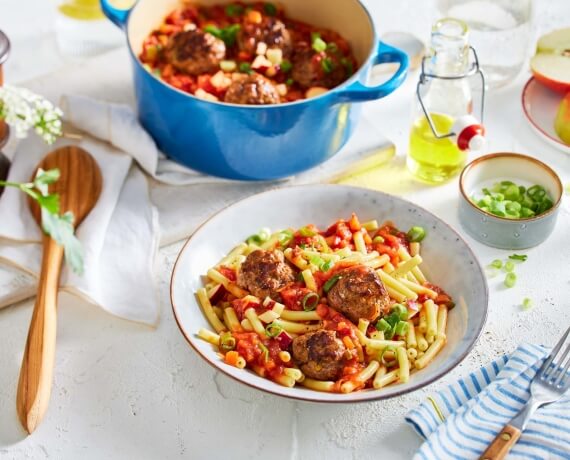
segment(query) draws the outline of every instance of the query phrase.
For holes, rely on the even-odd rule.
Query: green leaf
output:
[[[37,201],[40,206],[47,211],[52,214],[58,214],[60,207],[60,199],[59,195],[55,194],[51,194],[47,195],[37,195]]]
[[[48,185],[54,183],[59,179],[60,175],[60,170],[56,168],[45,171],[43,169],[39,168],[37,172],[36,176],[34,180],[34,184],[38,189],[42,185]]]
[[[56,241],[59,245],[63,246],[64,250],[66,263],[70,266],[73,271],[79,275],[83,274],[83,252],[81,244],[74,234],[74,229],[73,225],[74,217],[70,211],[61,216],[49,212],[44,208],[42,208],[42,225],[44,232]]]

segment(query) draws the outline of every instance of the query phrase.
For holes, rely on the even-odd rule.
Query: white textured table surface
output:
[[[60,297],[56,370],[50,407],[43,423],[32,436],[26,437],[19,425],[15,410],[15,389],[32,306],[28,301],[0,311],[0,458],[124,459],[185,458],[260,458],[285,459],[342,458],[410,458],[421,442],[404,423],[403,415],[433,391],[478,366],[513,349],[523,340],[550,345],[570,321],[570,246],[568,238],[570,207],[566,196],[556,230],[545,244],[528,251],[529,261],[518,267],[518,287],[507,291],[499,278],[489,280],[491,296],[489,320],[479,343],[463,363],[439,382],[405,397],[377,403],[329,406],[294,402],[257,392],[216,373],[191,350],[179,333],[171,313],[168,287],[171,269],[182,243],[163,248],[158,256],[162,321],[156,330],[119,320],[67,296]],[[11,35],[15,48],[6,70],[8,81],[30,79],[70,64],[56,53],[50,19],[50,3],[39,0],[0,0],[0,27]],[[570,181],[570,158],[544,144],[527,128],[520,111],[520,90],[528,75],[524,74],[509,86],[488,96],[489,151],[504,150],[535,154],[556,169],[566,184]],[[380,130],[396,142],[399,152],[396,164],[400,164],[405,150],[411,103],[416,74],[399,91],[381,102],[370,104]],[[404,178],[396,184],[387,180],[383,188],[401,193],[434,212],[460,231],[456,215],[457,181],[435,188],[419,186]],[[388,7],[389,1],[368,0],[375,17],[384,30],[390,27],[406,28],[424,36],[432,16],[428,1],[412,8],[411,1]],[[541,30],[562,24],[565,0],[546,2],[538,2],[538,24]],[[509,252],[489,249],[468,238],[483,264]],[[537,307],[524,313],[519,306],[524,297],[532,297]],[[221,207],[221,201],[206,204],[210,213]],[[188,188],[169,192],[192,197]],[[232,201],[235,196],[225,196],[223,200]],[[248,185],[239,194],[249,193]],[[97,86],[96,76],[89,86]]]

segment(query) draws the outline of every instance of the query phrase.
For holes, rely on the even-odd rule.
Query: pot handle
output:
[[[117,26],[121,29],[125,29],[127,21],[128,16],[132,7],[125,9],[120,9],[112,6],[110,0],[100,0],[100,5],[102,10],[106,17],[110,20]]]
[[[377,52],[372,61],[372,65],[384,63],[398,63],[399,67],[395,74],[387,81],[380,85],[372,87],[364,85],[358,80],[347,87],[337,92],[336,97],[342,102],[358,102],[378,99],[382,98],[391,93],[401,85],[406,77],[409,65],[409,60],[407,54],[399,49],[379,41]]]

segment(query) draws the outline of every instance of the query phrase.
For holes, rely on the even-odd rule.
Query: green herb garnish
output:
[[[277,12],[277,8],[274,4],[270,3],[265,3],[264,6],[264,13],[270,16],[276,16]]]
[[[408,231],[407,236],[410,242],[420,242],[425,238],[426,234],[426,232],[424,228],[419,226],[414,226]]]
[[[226,6],[225,11],[227,16],[232,17],[240,16],[244,12],[244,8],[242,5],[236,4],[230,4]]]
[[[229,47],[233,46],[236,42],[237,34],[241,27],[239,24],[233,24],[223,28],[219,28],[213,25],[208,25],[204,27],[205,31],[222,40]]]
[[[74,218],[73,213],[69,212],[60,215],[60,206],[59,195],[48,193],[48,186],[54,183],[59,179],[60,175],[59,169],[53,169],[45,171],[39,168],[33,182],[24,183],[0,181],[0,186],[17,188],[28,195],[37,202],[41,210],[41,221],[43,231],[64,248],[65,260],[74,272],[80,275],[83,273],[83,252],[81,244],[74,234]]]

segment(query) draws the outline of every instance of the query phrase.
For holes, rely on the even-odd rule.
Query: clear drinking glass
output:
[[[532,32],[531,27],[533,12],[533,0],[437,0],[437,6],[441,17],[452,17],[463,20],[468,25],[470,32],[470,43],[476,49],[481,66],[485,74],[488,87],[493,88],[499,87],[513,80],[520,71],[530,50],[529,44]]]

